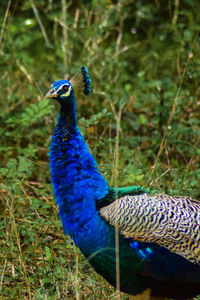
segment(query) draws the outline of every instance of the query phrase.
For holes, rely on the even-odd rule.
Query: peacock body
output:
[[[70,236],[96,271],[115,287],[116,283],[115,224],[119,226],[119,253],[120,275],[120,291],[135,295],[142,293],[147,289],[151,289],[151,294],[155,296],[170,297],[181,299],[194,296],[200,293],[200,203],[187,197],[170,197],[163,195],[154,195],[148,194],[148,190],[137,186],[115,189],[108,186],[106,181],[99,171],[96,162],[79,130],[77,119],[75,88],[80,88],[81,84],[86,95],[90,92],[90,80],[86,68],[82,66],[82,74],[73,78],[69,81],[61,80],[54,82],[46,97],[56,99],[60,104],[60,112],[50,146],[50,164],[52,183],[57,203],[59,207],[59,214],[62,221],[65,234]],[[116,192],[119,198],[115,200]]]

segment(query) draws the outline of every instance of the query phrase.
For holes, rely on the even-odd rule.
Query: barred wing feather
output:
[[[126,196],[119,199],[107,206],[103,207],[100,211],[101,216],[105,218],[114,227],[117,223],[120,233],[127,238],[143,242],[152,242],[164,247],[172,252],[182,256],[191,262],[200,265],[200,202],[194,200],[189,197],[172,197],[170,196],[157,194],[153,196],[146,194],[135,196]]]

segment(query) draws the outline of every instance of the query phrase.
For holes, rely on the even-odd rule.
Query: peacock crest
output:
[[[82,66],[81,71],[81,72],[72,77],[70,81],[75,90],[80,90],[84,92],[86,94],[84,95],[89,95],[90,91],[91,93],[91,87],[90,89],[91,84],[91,80],[87,70],[85,66]]]

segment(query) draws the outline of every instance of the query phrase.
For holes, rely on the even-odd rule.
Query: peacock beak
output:
[[[55,88],[52,88],[52,90],[51,88],[45,96],[45,98],[53,98],[58,96],[57,92]]]

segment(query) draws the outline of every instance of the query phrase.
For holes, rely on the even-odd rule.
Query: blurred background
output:
[[[156,0],[152,1],[144,0],[61,1],[47,0],[1,0],[0,13],[0,182],[0,210],[1,214],[0,227],[0,288],[3,299],[27,299],[95,299],[109,299],[115,299],[115,291],[100,276],[95,273],[72,243],[71,239],[64,236],[55,203],[51,186],[48,162],[48,149],[59,109],[58,105],[52,101],[43,99],[51,84],[56,80],[71,77],[79,71],[82,65],[86,65],[92,80],[92,93],[87,97],[82,94],[77,95],[78,114],[80,127],[98,163],[100,168],[110,185],[114,184],[114,164],[117,118],[120,122],[119,185],[140,185],[173,195],[187,195],[200,200],[200,92],[199,81],[200,59],[200,2],[193,0]],[[127,295],[122,295],[122,299],[127,299]]]

